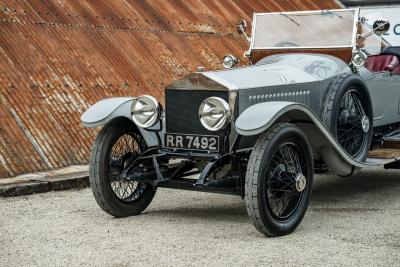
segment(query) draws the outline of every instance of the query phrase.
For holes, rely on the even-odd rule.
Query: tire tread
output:
[[[278,133],[281,129],[288,126],[293,124],[287,123],[279,123],[271,130],[261,135],[256,142],[252,151],[249,158],[246,175],[245,196],[246,208],[250,218],[257,230],[266,235],[271,236],[275,236],[275,234],[265,227],[264,223],[263,223],[258,205],[258,175],[260,171],[262,159],[264,152],[274,135]]]

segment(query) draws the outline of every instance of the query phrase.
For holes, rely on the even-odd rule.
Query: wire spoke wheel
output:
[[[92,148],[89,170],[90,185],[94,196],[99,206],[106,212],[111,215],[119,218],[129,216],[138,215],[144,211],[151,202],[157,189],[145,183],[134,180],[126,176],[126,169],[133,167],[133,171],[142,171],[142,165],[132,166],[137,157],[146,150],[147,144],[138,130],[129,119],[120,119],[115,119],[104,126],[98,134]]]
[[[125,177],[121,177],[121,174],[129,165],[141,152],[141,148],[134,135],[129,133],[125,133],[119,137],[113,145],[110,152],[109,161],[109,179],[111,188],[116,197],[120,200],[126,202],[131,202],[136,200],[139,198],[146,188],[146,184],[136,181],[129,180]]]
[[[370,96],[364,80],[359,75],[343,73],[335,78],[324,95],[324,100],[321,115],[321,120],[336,139],[338,143],[349,156],[361,162],[365,161],[368,155],[373,134],[373,109]],[[351,176],[351,173],[346,174]]]
[[[342,98],[340,103],[339,112],[337,119],[337,138],[339,143],[345,150],[348,154],[356,158],[364,149],[368,142],[369,120],[361,102],[359,94],[356,90],[349,90]]]
[[[277,150],[271,159],[267,174],[266,183],[266,189],[267,203],[272,213],[278,221],[284,221],[291,217],[296,210],[303,196],[306,182],[304,174],[305,164],[299,155],[299,151],[295,144],[291,143],[283,143]]]
[[[311,147],[305,134],[300,128],[295,125],[287,123],[280,123],[274,125],[257,140],[251,153],[247,167],[245,186],[245,196],[247,212],[256,229],[265,235],[270,236],[281,236],[293,232],[300,223],[306,211],[312,188],[313,178],[313,160]]]

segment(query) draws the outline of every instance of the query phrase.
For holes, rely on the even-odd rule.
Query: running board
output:
[[[377,167],[382,167],[386,169],[400,169],[400,159],[399,157],[393,158],[382,158],[368,157],[364,163],[366,168]]]

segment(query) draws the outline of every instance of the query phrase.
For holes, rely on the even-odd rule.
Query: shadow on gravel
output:
[[[337,200],[341,200],[344,202],[349,199],[353,199],[367,197],[371,197],[371,193],[376,196],[381,195],[383,196],[392,192],[400,192],[400,170],[372,170],[368,171],[364,170],[349,177],[341,177],[330,174],[316,175],[314,179],[314,183],[312,197],[312,202],[319,202],[323,201],[326,203],[333,202],[337,202]]]
[[[224,206],[220,205],[216,206],[186,206],[166,208],[158,209],[149,211],[146,215],[149,216],[157,216],[178,217],[183,219],[194,218],[197,220],[211,221],[210,220],[222,222],[237,222],[235,223],[247,222],[249,221],[244,202],[239,199],[237,203],[225,203],[228,205]],[[210,201],[214,201],[211,198]]]
[[[355,207],[350,203],[354,200],[360,200],[365,199],[368,203],[370,200],[372,206],[378,198],[382,205],[387,194],[395,194],[400,191],[400,171],[394,170],[370,170],[368,171],[361,171],[350,177],[339,177],[332,174],[328,174],[316,175],[315,177],[311,202],[311,209],[315,211],[324,212],[330,212],[375,211],[380,210],[371,206],[365,207]],[[178,199],[171,208],[167,202],[150,211],[146,212],[146,216],[165,216],[173,218],[179,217],[183,219],[194,218],[207,221],[212,220],[224,222],[241,222],[245,223],[249,221],[244,201],[239,198],[235,201],[225,201],[219,202],[223,196],[216,197],[210,193],[207,206],[203,206],[206,201],[202,200],[200,205],[196,205],[196,200],[191,203],[179,203]],[[323,208],[314,206],[323,204]],[[338,203],[340,207],[337,207]]]

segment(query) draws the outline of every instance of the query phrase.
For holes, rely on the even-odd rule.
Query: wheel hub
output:
[[[363,132],[366,133],[369,131],[370,126],[370,122],[368,117],[364,115],[361,120],[361,124]]]
[[[298,192],[302,192],[306,187],[307,181],[305,176],[301,173],[297,174],[297,175],[295,179],[295,187]]]

